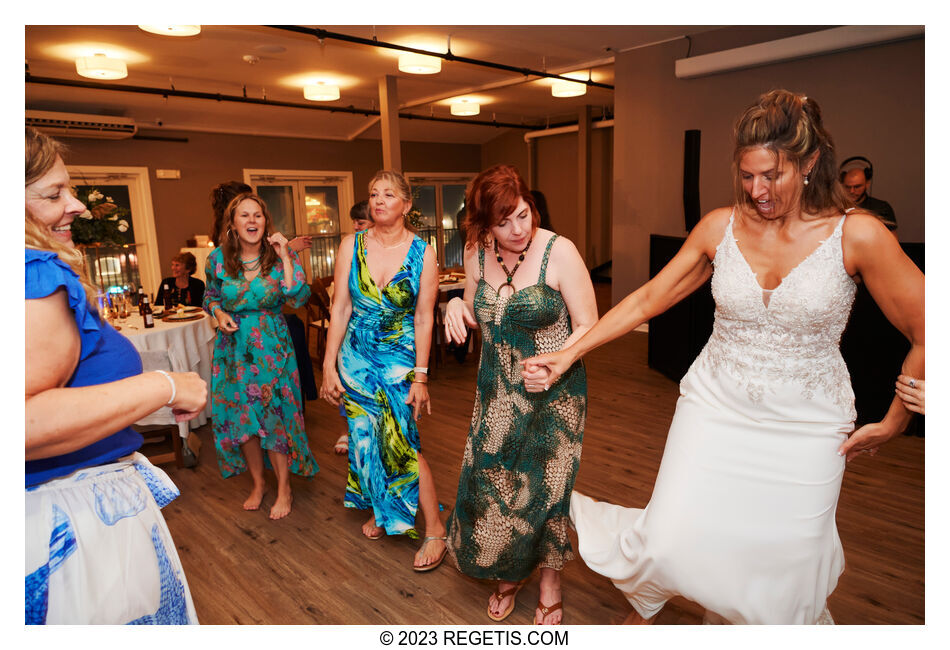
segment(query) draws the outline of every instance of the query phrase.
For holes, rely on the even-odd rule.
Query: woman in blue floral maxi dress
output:
[[[212,426],[220,472],[226,478],[250,469],[255,486],[243,507],[248,510],[258,510],[266,489],[263,481],[264,449],[278,479],[278,496],[269,516],[276,520],[290,513],[289,472],[311,478],[318,470],[307,441],[301,403],[300,381],[292,342],[280,309],[286,303],[297,308],[305,303],[310,293],[304,271],[282,235],[271,231],[271,219],[262,200],[253,194],[240,194],[228,206],[229,229],[221,246],[209,256],[206,267],[207,286],[203,307],[218,320],[219,327],[214,347],[212,379]]]

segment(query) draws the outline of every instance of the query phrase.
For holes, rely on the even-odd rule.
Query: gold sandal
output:
[[[447,552],[446,536],[428,536],[423,538],[423,541],[418,552],[423,550],[429,541],[439,540],[443,541],[444,544],[442,552],[436,561],[426,565],[420,566],[412,565],[415,572],[425,572],[435,570],[442,562]]]

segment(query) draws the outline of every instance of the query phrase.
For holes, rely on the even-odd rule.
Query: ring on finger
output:
[[[913,378],[909,380],[909,386],[912,388],[916,388],[916,380]]]

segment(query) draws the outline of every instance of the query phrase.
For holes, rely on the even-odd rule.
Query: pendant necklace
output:
[[[515,265],[513,269],[509,270],[503,260],[498,248],[497,240],[494,241],[494,250],[496,258],[506,276],[506,281],[496,289],[496,295],[502,297],[501,290],[508,286],[510,292],[503,297],[509,297],[516,292],[512,282],[513,277],[524,260],[527,252],[533,240],[533,236],[519,255],[518,261]]]
[[[260,260],[263,255],[258,255],[258,257],[248,261],[241,260],[245,272],[252,272],[256,270],[260,267]]]
[[[397,248],[405,243],[406,239],[404,235],[399,242],[393,245],[389,246],[384,245],[374,234],[373,238],[377,243],[378,246],[383,249],[386,250]]]

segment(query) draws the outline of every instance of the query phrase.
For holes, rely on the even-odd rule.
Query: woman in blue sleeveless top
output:
[[[95,294],[84,274],[82,254],[72,246],[70,224],[86,207],[72,196],[59,144],[31,129],[26,130],[26,243],[25,268],[26,328],[25,427],[26,487],[26,624],[179,624],[198,622],[178,554],[160,510],[179,495],[170,478],[136,452],[143,440],[129,425],[166,404],[183,420],[196,416],[207,400],[206,384],[194,373],[143,373],[139,356],[131,344],[99,316],[94,306]]]

